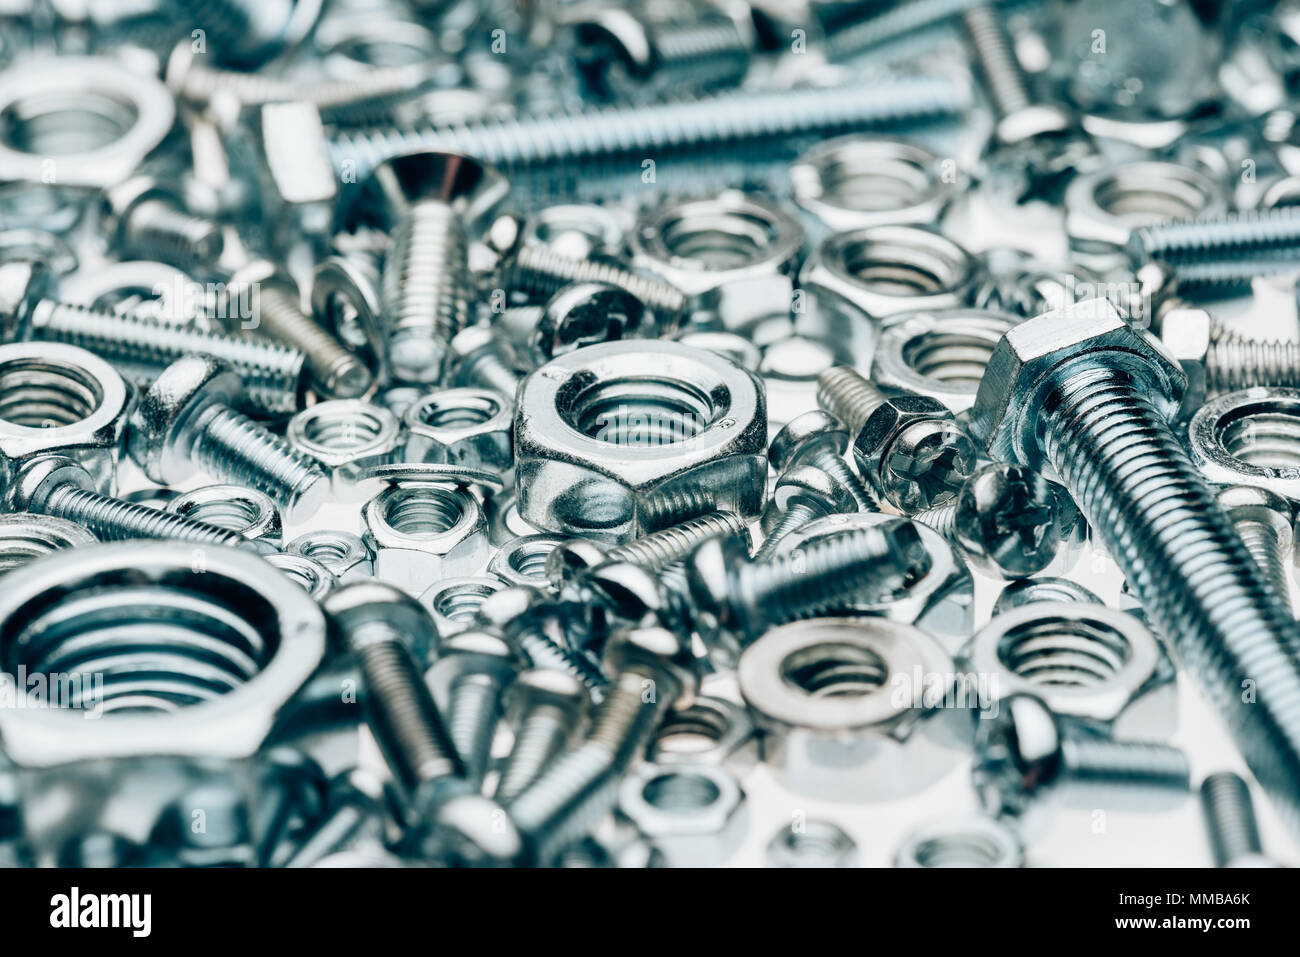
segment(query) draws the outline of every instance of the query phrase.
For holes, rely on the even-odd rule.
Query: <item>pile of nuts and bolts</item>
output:
[[[1300,170],[1290,68],[1243,48],[1270,42],[1267,16],[1238,33],[1239,6],[1163,0],[1157,26],[1124,18],[1130,1],[844,4],[682,3],[668,16],[650,3],[141,0],[119,18],[37,1],[0,14],[0,789],[0,860],[27,866],[955,866],[1166,863],[1238,865],[1300,858],[1300,627],[1294,615],[1300,464]],[[1193,76],[1179,55],[1143,59],[1144,42],[1089,60],[1082,9],[1204,59]],[[1182,735],[1198,708],[1222,724],[1236,751]],[[1099,813],[1138,838],[1090,841]],[[217,826],[183,827],[199,810]]]

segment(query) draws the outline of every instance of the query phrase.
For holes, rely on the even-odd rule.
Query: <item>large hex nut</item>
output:
[[[0,346],[0,479],[13,474],[25,461],[52,452],[72,455],[90,472],[99,491],[110,492],[122,436],[133,396],[121,376],[110,364],[82,348],[49,342],[25,342]]]
[[[763,388],[754,375],[715,353],[668,341],[625,341],[591,346],[559,358],[528,375],[520,387],[514,425],[519,513],[533,526],[560,534],[623,542],[653,528],[652,504],[663,496],[709,493],[714,507],[754,516],[761,511],[765,497],[767,417]]]
[[[1226,394],[1208,402],[1193,417],[1189,425],[1189,446],[1193,460],[1208,480],[1219,485],[1257,485],[1294,501],[1300,501],[1300,471],[1284,460],[1272,465],[1265,457],[1254,454],[1257,449],[1293,446],[1296,427],[1300,426],[1300,390],[1280,387],[1256,387]]]
[[[730,190],[715,198],[679,202],[658,206],[640,219],[630,238],[633,266],[662,278],[694,300],[697,307],[714,314],[725,329],[742,329],[763,318],[788,315],[804,246],[804,230],[798,221],[776,206]]]
[[[408,461],[453,464],[505,474],[513,467],[512,409],[503,396],[493,391],[467,387],[443,390],[423,396],[412,403],[403,414],[408,434],[405,456]]]
[[[346,502],[359,500],[367,470],[376,465],[389,463],[395,459],[401,438],[401,424],[395,415],[387,409],[363,400],[341,399],[316,403],[293,416],[286,428],[286,438],[292,446],[317,461],[329,477],[331,490],[336,500]]]
[[[111,810],[111,829],[133,840],[146,841],[159,812],[178,797],[209,781],[239,781],[255,799],[255,760],[278,719],[321,662],[325,649],[325,619],[317,603],[291,580],[270,572],[261,558],[235,549],[206,546],[198,563],[193,545],[181,542],[132,542],[91,546],[48,556],[7,575],[0,596],[0,672],[52,675],[59,699],[0,709],[0,738],[7,761],[18,769],[24,805],[44,808],[39,822],[29,815],[27,838],[44,853],[68,834],[95,830]],[[104,794],[123,796],[106,807]]]
[[[1097,604],[1082,602],[1034,602],[995,616],[973,639],[965,656],[972,671],[986,681],[988,699],[981,702],[982,714],[996,715],[1000,702],[1013,694],[1036,694],[1057,715],[1081,722],[1123,740],[1166,740],[1176,731],[1178,699],[1173,666],[1155,636],[1133,615]]]
[[[669,767],[645,766],[622,783],[619,794],[619,810],[661,851],[669,867],[707,867],[723,864],[744,839],[748,826],[747,806],[744,791],[731,773],[717,766],[683,764]]]
[[[954,655],[969,639],[973,628],[974,582],[968,567],[944,536],[919,521],[915,526],[930,559],[928,570],[885,600],[878,602],[855,602],[835,611],[841,614],[878,616],[920,627],[938,640],[945,651]],[[896,517],[877,513],[830,514],[811,522],[782,540],[778,547],[778,554],[790,554],[813,542],[846,532],[901,521]]]
[[[927,634],[913,626],[877,618],[820,618],[786,624],[768,632],[741,654],[737,674],[740,690],[765,735],[764,759],[784,785],[797,793],[826,800],[859,801],[893,800],[919,792],[952,771],[968,754],[973,736],[965,685],[960,682],[951,657]]]
[[[363,507],[363,539],[375,554],[375,577],[418,596],[438,579],[470,575],[481,571],[487,560],[490,550],[485,519],[478,499],[466,489],[431,483],[408,482],[388,486]]]

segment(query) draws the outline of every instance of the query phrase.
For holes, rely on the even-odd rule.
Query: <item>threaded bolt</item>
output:
[[[909,394],[887,397],[872,383],[850,367],[840,366],[824,371],[818,379],[817,403],[846,425],[855,438],[852,450],[860,469],[892,504],[905,511],[942,504],[956,495],[975,467],[975,446],[965,429],[956,423],[950,410],[932,398]],[[887,429],[867,429],[868,420],[889,402],[897,412],[889,421]]]
[[[608,678],[586,653],[569,648],[554,634],[548,633],[549,629],[562,628],[558,610],[555,615],[531,621],[511,630],[509,635],[519,647],[524,656],[534,668],[561,672],[579,681],[593,700],[602,700],[609,682]]]
[[[1262,211],[1252,210],[1222,214],[1217,216],[1173,221],[1139,228],[1132,231],[1128,243],[1128,256],[1134,268],[1151,261],[1165,261],[1177,264],[1208,260],[1230,260],[1284,250],[1291,251],[1300,245],[1300,207],[1284,206]]]
[[[1190,770],[1186,755],[1181,750],[1159,744],[1120,742],[1071,732],[1059,726],[1057,719],[1037,697],[1018,693],[1000,701],[997,713],[979,722],[973,783],[987,812],[995,815],[1020,816],[1049,796],[1067,791],[1091,799],[1098,791],[1120,799],[1124,804],[1149,805],[1169,795],[1188,792]]]
[[[894,6],[867,18],[831,31],[827,39],[827,58],[833,62],[842,61],[884,46],[957,17],[965,10],[975,5],[980,0],[911,0]]]
[[[1241,777],[1233,772],[1226,771],[1212,774],[1204,779],[1200,787],[1201,805],[1216,867],[1275,866],[1264,855],[1249,787]]]
[[[1300,629],[1283,602],[1268,583],[1169,424],[1181,388],[1179,371],[1101,299],[1024,322],[1006,334],[990,360],[990,370],[1016,368],[1013,376],[986,375],[974,407],[973,429],[989,442],[991,455],[1037,468],[1047,460],[1108,546],[1158,632],[1170,637],[1181,660],[1206,688],[1256,777],[1295,825],[1300,805],[1300,664],[1293,655]],[[1015,352],[1036,349],[1043,335],[1057,345],[1047,361],[1020,365]]]
[[[323,858],[349,847],[368,824],[377,820],[380,805],[371,782],[354,769],[343,774],[331,782],[327,813],[297,845],[282,843],[271,849],[270,866],[292,868],[310,867]]]
[[[503,638],[483,630],[469,629],[442,642],[437,660],[426,674],[426,680],[434,690],[436,700],[443,702],[450,737],[465,767],[464,776],[476,790],[487,773],[495,731],[501,715],[503,695],[517,673],[516,657],[511,647]]]
[[[758,562],[767,561],[776,554],[776,549],[783,540],[811,522],[828,514],[833,514],[829,504],[812,500],[796,500],[792,499],[777,522],[764,538],[762,546],[754,553],[754,561]]]
[[[1207,391],[1214,393],[1230,392],[1257,386],[1300,387],[1300,344],[1286,341],[1256,341],[1233,336],[1219,339],[1208,344],[1204,361]]]
[[[510,399],[514,398],[521,376],[515,369],[508,348],[490,328],[476,324],[462,330],[450,341],[451,381],[455,386],[483,388],[498,392]]]
[[[130,254],[190,269],[210,269],[224,252],[224,235],[218,223],[185,211],[179,196],[152,177],[141,175],[132,177],[104,193],[104,229],[114,238],[114,246]]]
[[[287,522],[301,521],[313,514],[324,501],[329,480],[317,463],[281,438],[231,407],[243,391],[237,375],[225,364],[208,356],[185,356],[162,372],[132,413],[128,445],[130,454],[152,480],[166,486],[180,483],[199,467],[215,478],[263,491],[285,509]]]
[[[1294,509],[1287,500],[1268,490],[1253,486],[1231,486],[1218,491],[1216,497],[1219,505],[1232,523],[1266,581],[1280,600],[1290,609],[1291,604],[1287,570],[1294,540],[1292,517]]]
[[[642,754],[665,715],[678,699],[695,692],[696,677],[684,662],[685,650],[677,636],[662,628],[642,628],[612,636],[606,653],[615,673],[607,695],[594,712],[591,727],[581,745],[555,760],[505,807],[522,840],[527,862],[545,866],[557,852],[614,805],[619,778]]]
[[[61,456],[44,456],[31,462],[20,471],[14,484],[13,503],[17,509],[65,519],[77,523],[105,542],[132,539],[169,539],[229,547],[244,547],[247,543],[238,533],[213,525],[101,494],[95,490],[93,477],[74,460]]]
[[[988,5],[978,4],[965,9],[961,14],[963,24],[977,63],[995,108],[1000,116],[1004,117],[1027,109],[1032,103],[1025,76],[1012,51],[1011,41],[1002,22]]]
[[[798,416],[785,425],[772,441],[769,448],[769,459],[778,472],[785,472],[803,464],[820,469],[852,500],[854,511],[879,511],[879,502],[873,490],[851,470],[844,456],[850,441],[850,433],[838,418],[824,411],[816,410]]]
[[[1239,260],[1179,263],[1172,273],[1179,295],[1192,299],[1222,299],[1249,293],[1256,278],[1286,277],[1293,278],[1300,274],[1300,261],[1293,259],[1272,259],[1248,258]]]
[[[839,132],[914,124],[964,113],[969,107],[969,92],[947,77],[917,77],[886,84],[772,92],[747,92],[630,108],[590,109],[575,113],[477,121],[452,127],[376,128],[340,132],[328,147],[337,170],[360,176],[388,158],[410,150],[435,148],[457,150],[504,167],[578,162],[614,156],[661,154],[671,150],[786,138],[802,134],[827,136]]]
[[[687,309],[687,300],[684,294],[664,281],[640,275],[610,263],[567,257],[541,245],[523,245],[503,267],[502,285],[509,290],[521,292],[533,298],[548,298],[563,287],[576,283],[596,282],[616,287],[630,294],[653,311],[662,327],[675,328]]]
[[[514,744],[502,768],[494,796],[499,802],[507,803],[515,798],[542,773],[562,750],[580,721],[590,699],[582,683],[569,675],[554,670],[534,669],[521,674],[510,690],[509,717],[516,730]]]

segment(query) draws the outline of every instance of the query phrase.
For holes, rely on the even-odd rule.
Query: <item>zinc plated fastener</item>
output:
[[[1283,206],[1263,211],[1249,210],[1198,219],[1178,220],[1139,228],[1132,231],[1128,244],[1129,263],[1135,268],[1152,261],[1164,261],[1176,264],[1210,260],[1236,260],[1265,257],[1270,253],[1285,252],[1300,256],[1300,207]]]
[[[1291,604],[1287,572],[1293,545],[1293,507],[1289,501],[1278,494],[1257,486],[1231,486],[1219,490],[1216,495],[1218,503],[1234,526],[1255,562],[1274,591],[1290,610]]]
[[[444,703],[450,737],[465,766],[465,776],[477,790],[488,771],[494,734],[500,718],[503,695],[513,681],[518,669],[516,654],[505,640],[485,630],[471,629],[445,639],[440,646],[437,659],[426,673],[426,681],[434,689],[435,697]]]
[[[508,695],[508,719],[515,728],[514,744],[501,770],[494,795],[498,802],[507,803],[515,798],[542,773],[562,750],[583,717],[590,699],[582,683],[566,673],[544,669],[532,669],[519,674]]]
[[[1272,867],[1278,866],[1264,855],[1249,788],[1246,782],[1234,772],[1225,771],[1211,774],[1202,781],[1200,788],[1201,805],[1216,867]]]
[[[220,224],[185,211],[177,195],[154,178],[142,175],[133,177],[106,191],[104,200],[105,228],[115,239],[115,247],[137,256],[188,268],[209,269],[219,260],[224,250],[224,236]]]
[[[858,511],[879,511],[879,501],[873,490],[851,470],[844,456],[850,445],[851,437],[844,425],[834,416],[822,410],[814,410],[798,416],[788,422],[774,438],[769,447],[769,459],[778,472],[784,472],[800,464],[807,464],[819,468],[833,479],[851,497]]]
[[[781,541],[810,522],[827,515],[859,510],[851,495],[835,478],[816,466],[799,466],[782,473],[776,481],[769,507],[776,509],[779,516],[754,555],[754,561],[763,562],[774,556]]]

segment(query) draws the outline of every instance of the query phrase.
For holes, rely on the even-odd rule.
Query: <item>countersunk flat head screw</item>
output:
[[[216,478],[258,489],[272,497],[286,512],[286,522],[302,521],[316,512],[328,492],[328,479],[320,467],[275,434],[232,408],[242,394],[242,383],[227,364],[206,356],[187,356],[178,360],[161,373],[131,414],[127,445],[131,456],[153,481],[163,485],[179,484],[200,468]]]
[[[986,811],[997,816],[1020,816],[1052,794],[1068,788],[1085,799],[1097,791],[1112,795],[1129,805],[1158,804],[1162,796],[1188,792],[1190,770],[1186,755],[1179,749],[1157,744],[1118,742],[1085,733],[1071,734],[1061,728],[1055,716],[1040,700],[1030,695],[1016,694],[1001,701],[997,713],[978,722],[973,782]]]
[[[465,776],[475,788],[479,787],[487,773],[495,731],[501,716],[504,695],[518,673],[519,661],[512,647],[500,636],[479,628],[471,628],[442,641],[437,659],[426,673],[426,680],[447,718],[449,734],[466,767]]]
[[[383,264],[382,285],[389,367],[396,378],[406,382],[439,383],[452,340],[466,323],[470,288],[467,254],[467,233],[477,232],[510,190],[508,181],[491,166],[465,154],[430,148],[393,157],[373,170],[352,213],[354,220],[393,230],[393,244]]]
[[[235,309],[249,309],[249,320],[245,326],[299,351],[305,356],[315,386],[322,396],[333,398],[354,398],[362,395],[372,386],[372,373],[360,356],[348,350],[300,307],[300,294],[296,282],[284,271],[267,260],[255,260],[244,265],[232,275],[225,288],[226,315],[238,314]]]
[[[1234,772],[1224,771],[1209,775],[1202,782],[1199,789],[1202,811],[1216,867],[1277,867],[1276,863],[1264,855],[1249,787],[1246,782]]]
[[[769,448],[769,459],[779,474],[801,464],[813,465],[823,470],[848,492],[855,504],[854,511],[879,511],[879,502],[874,492],[850,468],[844,456],[851,442],[850,433],[843,423],[833,415],[823,410],[813,410],[796,417],[786,424],[774,438]]]
[[[779,517],[754,555],[754,561],[766,561],[774,555],[781,541],[810,522],[825,515],[858,511],[857,504],[850,491],[824,470],[813,465],[797,466],[784,472],[777,479],[769,506]]]
[[[221,226],[214,221],[187,212],[178,193],[151,176],[137,175],[105,191],[103,205],[105,231],[111,236],[113,247],[135,256],[151,259],[190,269],[211,269],[224,253],[224,236]]]
[[[988,445],[991,456],[1036,468],[1051,466],[1104,541],[1157,630],[1170,639],[1179,658],[1207,690],[1257,779],[1295,826],[1300,826],[1300,665],[1293,653],[1300,644],[1300,627],[1266,579],[1169,423],[1176,414],[1186,380],[1177,362],[1131,325],[1104,299],[1082,302],[1019,324],[1004,335],[990,358],[972,411],[972,431]]]
[[[31,459],[18,471],[5,498],[11,510],[31,512],[66,519],[81,525],[103,542],[133,539],[171,539],[236,548],[253,547],[240,534],[214,525],[104,495],[96,491],[94,479],[85,468],[74,460],[64,456],[50,455]]]
[[[550,669],[530,669],[519,675],[507,694],[507,722],[515,728],[514,744],[501,770],[494,795],[497,802],[508,803],[536,779],[562,750],[584,720],[591,699],[584,685],[571,675]]]

